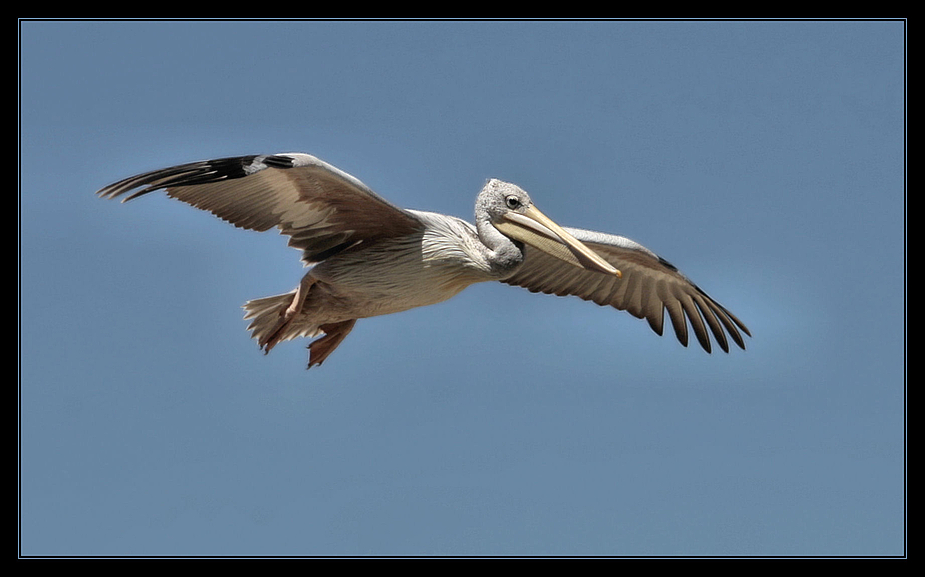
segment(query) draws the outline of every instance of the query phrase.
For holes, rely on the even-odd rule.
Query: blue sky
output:
[[[904,23],[899,21],[821,22],[37,22],[20,22],[20,554],[32,556],[337,555],[884,556],[904,555],[905,298]],[[297,254],[277,234],[245,232],[160,195],[125,204],[95,198],[97,188],[142,171],[213,157],[291,151],[309,152],[347,171],[396,204],[471,218],[476,192],[489,177],[517,182],[559,224],[628,235],[667,258],[750,326],[748,350],[710,355],[651,332],[644,321],[576,299],[537,295],[498,283],[478,285],[437,306],[362,321],[322,367],[305,372],[307,342],[286,342],[264,357],[246,331],[240,307],[246,300],[293,290],[303,273]]]

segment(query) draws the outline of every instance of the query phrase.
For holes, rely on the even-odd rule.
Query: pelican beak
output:
[[[622,273],[595,252],[575,238],[533,206],[532,205],[522,212],[510,211],[504,214],[502,221],[495,224],[497,229],[510,237],[530,245],[560,259],[582,268],[621,277]]]

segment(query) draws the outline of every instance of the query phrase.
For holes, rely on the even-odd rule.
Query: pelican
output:
[[[688,345],[688,322],[704,351],[711,352],[710,333],[723,351],[730,352],[726,333],[739,348],[746,349],[741,333],[752,336],[744,324],[662,257],[626,237],[558,226],[535,207],[528,194],[516,185],[491,178],[475,199],[475,225],[453,216],[396,207],[354,177],[313,156],[301,152],[224,158],[195,162],[148,172],[122,180],[97,191],[99,197],[129,200],[158,190],[242,228],[264,232],[276,226],[291,246],[302,251],[303,265],[311,267],[293,292],[252,300],[244,304],[249,331],[266,354],[280,342],[300,337],[318,338],[310,343],[308,368],[322,364],[349,334],[358,319],[394,313],[447,300],[475,282],[497,281],[548,294],[571,295],[626,311],[638,318],[645,318],[656,333],[662,336],[665,309],[681,345]]]

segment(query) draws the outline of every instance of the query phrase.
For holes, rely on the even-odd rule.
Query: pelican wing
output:
[[[532,292],[540,292],[562,296],[571,295],[626,311],[638,318],[645,318],[656,334],[663,335],[664,313],[666,309],[678,340],[686,347],[688,343],[688,321],[700,344],[707,352],[711,352],[710,332],[725,353],[729,350],[726,332],[742,350],[746,347],[741,332],[751,336],[745,325],[725,308],[710,297],[671,264],[643,246],[624,237],[577,229],[564,229],[622,272],[622,278],[580,268],[527,246],[524,264],[514,275],[502,280],[506,283],[526,288]]]
[[[114,198],[126,195],[123,202],[163,188],[169,196],[210,212],[235,226],[264,232],[274,227],[290,237],[289,245],[302,250],[305,263],[318,262],[357,243],[407,235],[423,229],[421,221],[410,212],[397,207],[380,197],[356,178],[310,155],[298,153],[236,157],[196,162],[144,173],[107,186],[98,192],[101,197]]]

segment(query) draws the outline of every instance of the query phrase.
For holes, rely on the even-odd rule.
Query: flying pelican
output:
[[[311,267],[293,292],[247,301],[245,319],[252,319],[248,328],[265,353],[284,340],[322,336],[309,344],[309,368],[322,364],[350,332],[357,320],[442,302],[474,283],[496,280],[546,294],[571,295],[624,310],[638,318],[645,318],[656,333],[662,335],[665,309],[680,343],[688,345],[688,321],[704,351],[711,352],[710,332],[723,351],[729,351],[726,333],[742,350],[746,347],[740,331],[752,336],[744,324],[668,262],[636,242],[620,236],[558,226],[536,208],[526,192],[514,184],[492,179],[485,184],[475,202],[475,226],[454,216],[397,208],[352,176],[303,152],[206,160],[139,174],[101,189],[97,194],[104,198],[124,197],[123,202],[158,190],[242,228],[264,232],[276,226],[302,254],[303,264]]]

